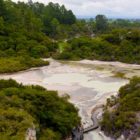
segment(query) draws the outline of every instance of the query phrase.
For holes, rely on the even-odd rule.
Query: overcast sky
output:
[[[127,18],[140,18],[140,0],[33,0],[33,2],[37,2],[35,1],[41,2],[46,4],[51,1],[55,3],[64,4],[67,8],[72,10],[76,16],[85,17],[94,17],[98,14],[104,14],[108,17]],[[21,0],[19,1],[24,1],[26,2],[29,0]],[[18,0],[13,0],[14,2],[18,1]]]

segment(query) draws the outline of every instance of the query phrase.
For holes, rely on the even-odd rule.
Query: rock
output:
[[[125,140],[125,138],[122,134],[120,137],[121,138],[116,139],[119,140]]]
[[[27,132],[26,133],[26,140],[37,140],[36,136],[36,132],[35,128],[28,128]]]

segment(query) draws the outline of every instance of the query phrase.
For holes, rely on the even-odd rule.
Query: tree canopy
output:
[[[95,19],[96,25],[96,29],[97,31],[103,33],[101,32],[107,31],[108,25],[108,21],[105,15],[98,15],[95,17],[96,21]]]
[[[45,139],[46,140],[50,140],[50,138],[53,140],[60,140],[65,137],[69,135],[70,135],[72,128],[80,123],[80,118],[78,117],[78,113],[76,108],[70,103],[69,103],[65,97],[59,97],[56,91],[50,91],[46,90],[42,87],[38,86],[24,86],[11,79],[7,80],[0,80],[0,101],[1,99],[0,106],[0,139],[5,140],[24,140],[27,129],[30,128],[35,127],[37,134],[38,139],[41,140]]]
[[[127,63],[135,63],[140,64],[140,30],[130,29],[131,30],[125,29],[116,29],[104,34],[102,34],[94,38],[85,37],[81,37],[72,39],[67,42],[67,45],[63,50],[57,57],[59,59],[75,60],[86,59],[96,60],[111,61],[119,61]]]
[[[107,103],[104,114],[103,115],[103,119],[101,123],[102,129],[103,130],[104,130],[106,134],[112,137],[116,138],[123,134],[124,135],[126,139],[131,139],[135,140],[136,138],[140,136],[140,122],[139,122],[140,100],[140,78],[136,77],[133,77],[128,84],[120,88],[118,97],[113,97],[107,100]]]

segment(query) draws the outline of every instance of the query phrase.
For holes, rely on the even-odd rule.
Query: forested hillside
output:
[[[72,104],[67,101],[67,96],[61,97],[59,97],[56,91],[50,91],[46,90],[42,87],[38,86],[24,86],[21,84],[19,84],[13,80],[9,79],[11,80],[0,80],[0,140],[25,140],[26,133],[28,128],[34,128],[37,132],[37,139],[40,140],[61,140],[66,137],[70,135],[73,127],[78,125],[79,123],[80,125],[80,119],[78,116],[78,111]]]
[[[120,88],[118,97],[114,97],[113,95],[110,99],[107,99],[107,104],[105,108],[105,111],[103,115],[103,119],[101,123],[102,129],[105,133],[111,137],[115,138],[115,139],[119,137],[123,134],[125,137],[125,139],[135,140],[136,138],[140,136],[140,120],[139,116],[140,110],[140,78],[136,77],[130,80],[130,83]]]
[[[63,51],[57,58],[60,59],[74,60],[87,59],[95,60],[112,61],[119,61],[127,63],[133,63],[140,64],[140,30],[132,29],[115,29],[113,30],[108,32],[103,34],[103,33],[94,38],[85,37],[75,38],[67,42],[67,46]]]
[[[40,57],[49,57],[56,54],[57,52],[58,47],[57,43],[48,37],[49,35],[50,37],[55,34],[56,34],[56,25],[59,24],[65,26],[69,26],[75,22],[76,20],[75,16],[73,15],[72,11],[68,10],[63,6],[61,6],[61,7],[57,4],[50,3],[46,6],[40,3],[26,3],[26,4],[22,2],[15,3],[11,1],[6,1],[0,0],[0,71],[1,73],[8,72],[13,72],[26,69],[32,67],[37,66],[48,65],[48,63],[41,60]]]

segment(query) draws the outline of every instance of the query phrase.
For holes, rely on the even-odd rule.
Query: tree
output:
[[[11,79],[7,80],[0,80],[0,100],[1,98],[0,107],[0,136],[1,140],[23,140],[25,136],[27,129],[33,127],[37,130],[38,140],[61,140],[70,135],[72,128],[76,126],[80,123],[80,119],[78,115],[78,111],[74,106],[74,105],[68,102],[67,98],[63,97],[59,97],[56,91],[49,91],[44,88],[40,86],[30,85],[32,86],[24,86]]]
[[[0,17],[0,34],[3,34],[4,25],[4,21],[2,17]]]
[[[5,5],[3,0],[0,0],[0,17],[5,15],[6,10]]]
[[[138,137],[139,127],[138,125],[138,127],[134,124],[137,124],[139,121],[137,117],[138,112],[139,114],[140,108],[140,103],[139,105],[140,99],[140,87],[139,89],[140,82],[140,78],[136,77],[135,77],[131,79],[129,83],[124,86],[120,88],[119,92],[119,96],[114,98],[114,96],[107,100],[109,104],[107,104],[103,114],[103,118],[101,122],[101,127],[104,132],[105,130],[105,134],[107,134],[115,138],[119,137],[122,135],[124,135],[126,139],[131,136],[132,132],[133,134],[133,136]],[[112,107],[111,109],[110,102],[111,100],[115,101]],[[125,133],[126,132],[128,133]]]
[[[55,17],[51,22],[52,32],[53,37],[54,36],[58,33],[59,22]]]
[[[101,32],[101,33],[106,31],[108,27],[108,20],[105,15],[97,15],[96,18],[96,30],[97,32]]]

